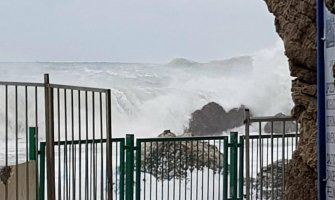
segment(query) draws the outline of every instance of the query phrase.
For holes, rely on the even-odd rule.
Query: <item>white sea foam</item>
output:
[[[178,63],[181,59],[165,64],[114,63],[45,63],[41,62],[31,63],[0,63],[1,74],[0,79],[7,81],[21,81],[42,82],[44,73],[49,73],[51,82],[65,84],[112,88],[112,108],[113,134],[120,137],[126,133],[132,133],[138,136],[155,136],[165,129],[170,129],[174,132],[181,133],[187,124],[190,114],[210,101],[218,102],[227,110],[243,104],[250,108],[252,112],[258,115],[273,115],[279,112],[288,113],[292,106],[290,94],[290,78],[287,60],[283,52],[283,47],[281,42],[271,48],[262,50],[249,57],[238,57],[230,60],[201,63],[183,60]]]

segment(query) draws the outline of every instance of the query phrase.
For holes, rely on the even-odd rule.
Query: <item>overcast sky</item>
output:
[[[278,39],[274,26],[273,17],[268,11],[263,0],[58,0],[54,1],[46,0],[2,0],[0,4],[0,61],[95,61],[128,62],[154,62],[163,63],[177,57],[182,57],[197,61],[204,62],[211,60],[218,60],[234,56],[250,54],[260,49],[274,46]]]

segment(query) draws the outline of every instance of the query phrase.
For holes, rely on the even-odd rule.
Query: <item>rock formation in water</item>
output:
[[[165,180],[187,178],[187,171],[199,170],[203,170],[204,168],[208,168],[212,170],[216,173],[221,173],[223,169],[223,154],[217,146],[206,141],[199,141],[195,140],[191,141],[182,141],[149,142],[142,144],[141,167],[141,171],[147,173],[151,174],[158,179]],[[167,130],[161,134],[157,137],[164,138],[174,138],[178,136],[168,130]]]
[[[239,108],[234,108],[227,113],[222,106],[214,102],[210,102],[204,106],[200,110],[196,110],[196,111],[192,113],[191,118],[189,122],[189,128],[184,132],[188,132],[195,136],[216,135],[220,134],[224,131],[243,125],[244,117],[244,111],[245,107],[243,105]]]
[[[300,143],[297,150],[293,153],[293,158],[288,164],[286,171],[286,175],[287,179],[286,184],[286,198],[290,200],[295,200],[316,199],[316,187],[315,182],[317,178],[316,169],[316,135],[317,131],[316,124],[316,36],[316,0],[290,0],[286,1],[280,0],[265,0],[270,12],[274,14],[276,30],[284,43],[285,49],[285,53],[288,59],[291,75],[296,78],[292,81],[292,97],[295,104],[291,114],[300,122]]]
[[[273,124],[271,122],[267,122],[264,127],[264,132],[267,133],[271,133],[273,130],[273,133],[277,134],[281,133],[282,135],[284,128],[284,122],[275,121],[277,122],[273,122]],[[285,121],[285,133],[290,133],[295,132],[297,128],[296,127],[296,123],[291,121],[287,121],[286,123]],[[286,117],[286,115],[282,113],[279,113],[274,116],[276,117]],[[273,129],[272,127],[273,126]]]

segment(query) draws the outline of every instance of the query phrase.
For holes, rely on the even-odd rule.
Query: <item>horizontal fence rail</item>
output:
[[[246,145],[245,153],[246,152],[245,158],[246,170],[245,172],[246,176],[246,195],[247,199],[276,199],[281,200],[285,198],[284,194],[285,192],[285,168],[291,158],[293,153],[297,146],[299,140],[299,136],[298,132],[299,128],[297,121],[291,117],[250,117],[249,110],[246,110],[246,133],[244,137]]]

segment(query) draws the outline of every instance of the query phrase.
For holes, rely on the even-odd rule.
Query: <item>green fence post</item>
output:
[[[228,151],[229,153],[228,148],[228,137],[225,137],[224,140],[224,153],[223,157],[224,155],[223,162],[223,199],[226,200],[228,199]]]
[[[133,177],[134,175],[134,135],[131,135],[127,134],[126,137],[126,200],[133,200],[134,194],[134,181]]]
[[[45,145],[47,145],[43,142],[41,142],[40,145],[40,166],[39,173],[40,171],[39,178],[39,200],[44,200],[45,188],[45,156]]]
[[[237,198],[237,158],[237,152],[238,142],[237,133],[235,132],[231,132],[230,135],[230,171],[229,169],[230,177],[230,195],[232,200],[236,200]]]
[[[123,140],[121,140],[120,145],[120,176],[119,180],[120,188],[120,192],[119,194],[120,200],[124,200],[124,191],[125,183],[124,185],[125,173],[125,141]]]
[[[243,178],[244,172],[244,137],[242,136],[240,136],[239,153],[240,153],[239,158],[239,199],[243,199],[243,194],[244,196],[243,191],[244,193],[243,189],[244,177]]]
[[[136,200],[140,200],[141,182],[141,144],[140,140],[137,140],[136,145]]]
[[[36,134],[36,128],[34,127],[29,127],[29,160],[36,160],[36,143],[35,145],[36,138],[35,140]]]

